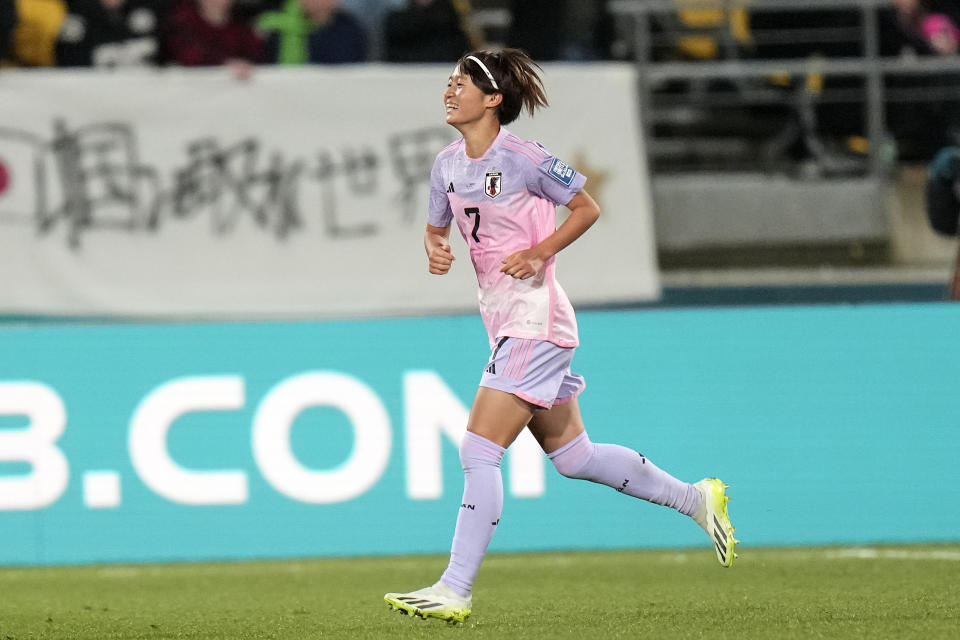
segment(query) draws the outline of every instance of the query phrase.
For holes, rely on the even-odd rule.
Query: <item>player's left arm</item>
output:
[[[566,220],[550,235],[533,247],[513,253],[502,260],[503,264],[500,271],[518,279],[527,279],[541,272],[546,261],[583,235],[596,221],[600,214],[599,206],[585,189],[580,189],[566,205],[570,213]]]

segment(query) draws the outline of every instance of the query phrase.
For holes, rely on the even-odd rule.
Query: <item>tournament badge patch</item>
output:
[[[502,172],[489,172],[485,174],[485,184],[484,193],[490,198],[494,198],[501,193],[502,185]]]
[[[576,171],[574,169],[559,159],[555,157],[549,170],[549,175],[569,188],[571,184]]]

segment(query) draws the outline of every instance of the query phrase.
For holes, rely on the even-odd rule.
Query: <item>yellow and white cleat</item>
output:
[[[726,486],[717,478],[705,478],[694,484],[702,498],[701,507],[693,517],[696,522],[704,529],[714,543],[717,559],[723,567],[730,567],[737,556],[735,548],[739,541],[734,538],[735,529],[731,524],[728,513],[727,504],[729,497],[725,495]]]
[[[408,593],[386,593],[383,599],[391,609],[399,610],[403,614],[425,618],[436,618],[453,623],[464,622],[471,612],[472,596],[462,597],[440,581],[434,585]]]

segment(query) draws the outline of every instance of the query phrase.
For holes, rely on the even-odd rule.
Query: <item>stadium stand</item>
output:
[[[638,62],[641,122],[644,129],[652,177],[661,267],[771,263],[885,265],[898,258],[888,193],[904,166],[926,164],[938,148],[955,138],[958,75],[954,55],[935,56],[913,44],[897,23],[895,9],[888,0],[755,0],[747,5],[733,1],[615,0],[606,5],[615,18],[626,56]]]

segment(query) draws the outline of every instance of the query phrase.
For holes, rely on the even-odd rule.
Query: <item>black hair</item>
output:
[[[508,124],[516,120],[523,108],[532,116],[537,108],[548,106],[546,95],[541,76],[542,68],[535,62],[522,49],[506,48],[498,51],[480,50],[470,52],[461,57],[457,63],[461,73],[469,75],[474,84],[486,94],[501,93],[503,102],[497,107],[498,120],[502,124]],[[474,56],[483,62],[496,82],[497,88],[494,87],[484,70],[469,56]]]

